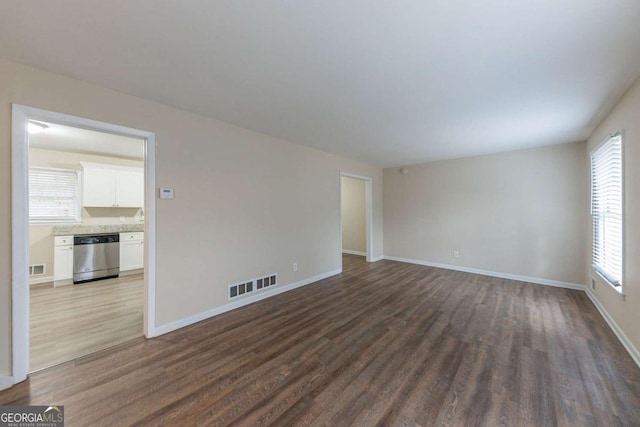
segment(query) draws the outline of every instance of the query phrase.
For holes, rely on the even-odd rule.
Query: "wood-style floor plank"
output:
[[[53,282],[32,286],[30,290],[30,369],[33,371],[52,366],[107,348],[143,335],[143,299],[144,287],[142,274],[127,276],[53,288]]]
[[[362,257],[344,255],[342,274],[215,317],[151,340],[140,338],[32,374],[26,381],[0,393],[0,404],[64,404],[68,426],[99,424],[119,425],[362,426],[511,426],[640,425],[640,371],[584,293],[509,280],[388,261],[367,264]]]

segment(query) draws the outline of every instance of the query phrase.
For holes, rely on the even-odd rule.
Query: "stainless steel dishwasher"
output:
[[[103,234],[99,235],[84,235],[74,236],[73,282],[77,283],[119,276],[119,271],[120,245],[119,240],[119,234]]]

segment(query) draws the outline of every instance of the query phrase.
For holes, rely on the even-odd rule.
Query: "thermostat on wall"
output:
[[[160,188],[159,192],[160,198],[161,199],[174,199],[174,189],[166,188]]]

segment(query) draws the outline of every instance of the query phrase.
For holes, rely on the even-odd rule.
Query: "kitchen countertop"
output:
[[[52,235],[55,236],[71,235],[92,234],[118,233],[125,232],[140,232],[144,231],[144,223],[136,223],[134,224],[124,224],[102,225],[94,225],[88,226],[82,225],[54,226],[52,230]]]

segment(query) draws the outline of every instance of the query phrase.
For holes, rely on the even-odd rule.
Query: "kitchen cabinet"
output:
[[[83,207],[111,207],[142,208],[144,205],[144,172],[142,168],[119,167],[118,166],[97,164],[81,162],[83,169]]]
[[[73,273],[73,259],[74,241],[73,236],[55,236],[54,241],[54,286],[72,283]]]
[[[118,171],[116,175],[116,203],[118,207],[133,207],[140,208],[144,206],[144,174],[142,168],[141,170],[132,172],[126,171]]]
[[[120,233],[120,272],[140,269],[144,268],[144,232],[133,232],[131,233]]]

